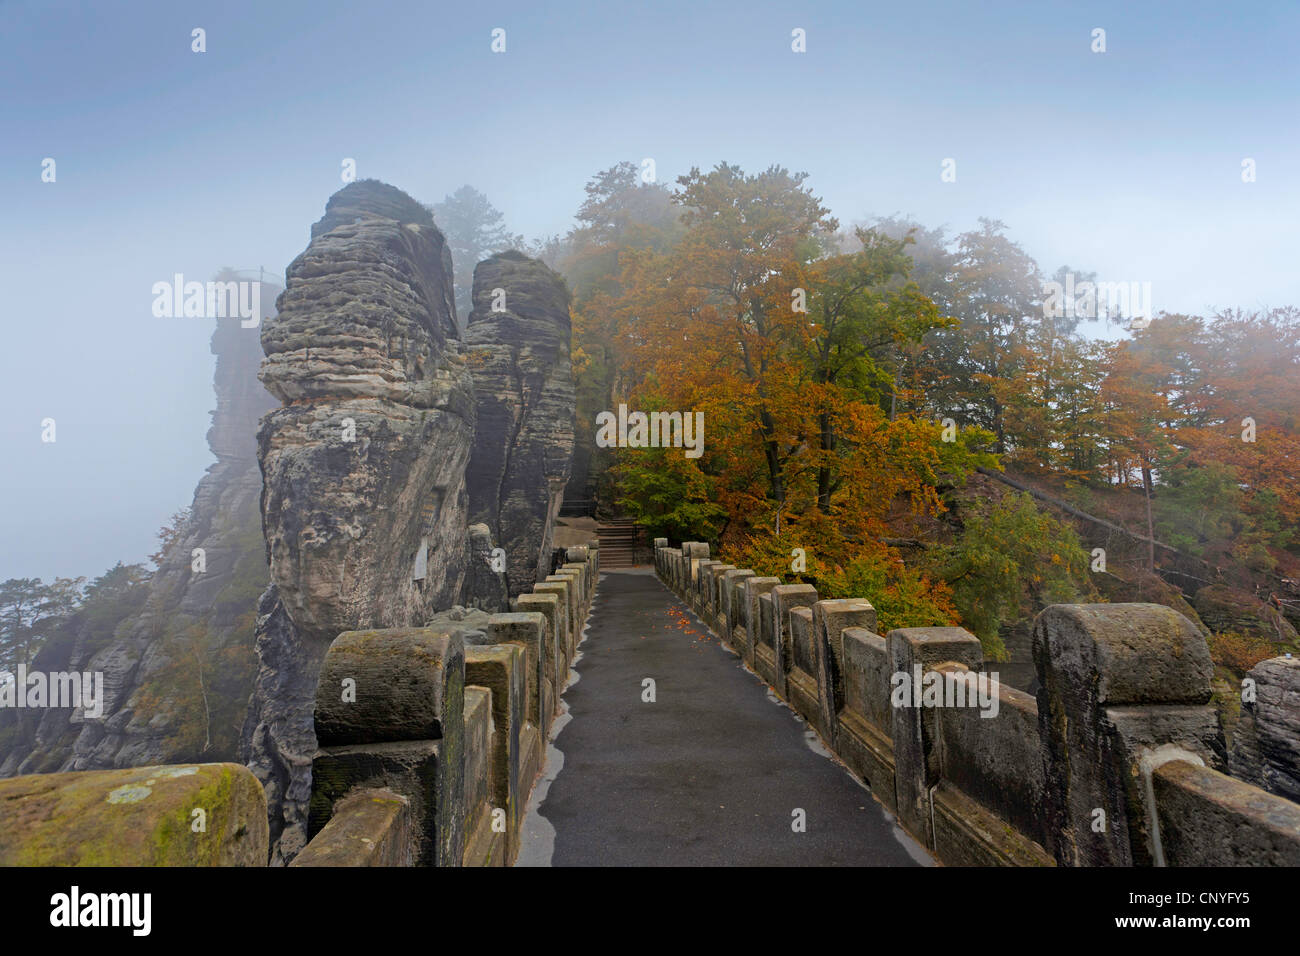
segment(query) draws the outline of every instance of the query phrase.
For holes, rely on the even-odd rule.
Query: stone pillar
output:
[[[492,728],[489,807],[505,809],[507,817],[506,835],[507,861],[512,863],[518,850],[518,841],[526,794],[524,790],[531,782],[520,775],[529,763],[522,759],[523,730],[527,703],[526,651],[513,643],[466,648],[466,684],[488,689],[491,693]]]
[[[24,775],[0,780],[0,863],[7,867],[99,867],[221,866],[266,867],[269,835],[265,792],[256,777],[244,766],[231,763],[211,763]],[[205,810],[206,830],[193,832],[194,809]],[[112,875],[102,882],[116,881]]]
[[[568,671],[574,656],[573,623],[574,609],[571,591],[572,587],[569,581],[547,581],[534,585],[532,594],[539,595],[551,594],[557,597],[561,610],[561,620],[557,623],[556,642],[562,655],[564,663],[559,674],[560,682],[557,686],[557,695],[562,690],[568,675]]]
[[[821,717],[827,738],[833,745],[838,726],[838,715],[844,704],[842,631],[848,627],[859,627],[875,633],[877,626],[877,617],[875,608],[865,599],[818,600],[813,606],[814,623],[813,634],[817,671],[816,676],[822,711]]]
[[[590,573],[585,562],[567,561],[555,570],[554,575],[561,575],[570,574],[575,576],[578,586],[579,603],[584,611],[589,601],[591,589]]]
[[[699,616],[707,622],[707,611],[705,607],[705,602],[707,591],[706,580],[708,576],[709,569],[720,562],[707,558],[695,560],[690,589],[690,604]]]
[[[558,594],[524,593],[514,599],[514,611],[521,613],[536,613],[543,617],[546,625],[542,634],[543,644],[540,649],[543,669],[543,685],[540,692],[544,700],[542,723],[538,726],[545,741],[558,706],[558,698],[567,679],[567,664],[564,645],[565,608]]]
[[[1221,729],[1210,701],[1213,669],[1206,640],[1192,623],[1170,608],[1153,604],[1051,605],[1036,617],[1033,634],[1033,653],[1039,682],[1038,705],[1040,731],[1045,746],[1046,814],[1049,848],[1060,865],[1150,865],[1154,856],[1149,842],[1148,803],[1140,765],[1144,756],[1167,744],[1203,760],[1212,769],[1222,770],[1225,761]]]
[[[597,581],[597,577],[593,555],[585,547],[567,549],[564,568],[578,568],[582,570],[586,596],[588,605],[594,597]]]
[[[816,589],[809,584],[782,584],[772,588],[774,650],[775,654],[775,676],[774,685],[782,699],[787,697],[787,675],[793,664],[789,612],[794,607],[812,607],[818,600]]]
[[[330,820],[317,836],[290,862],[289,867],[409,867],[414,865],[414,850],[411,829],[411,801],[406,797],[383,788],[355,790],[337,802]]]
[[[755,660],[755,648],[759,642],[761,623],[759,600],[760,596],[768,593],[775,587],[781,585],[781,579],[776,577],[754,577],[745,578],[743,583],[744,593],[743,621],[747,634],[745,661],[749,668],[757,672]]]
[[[714,564],[710,569],[705,581],[707,600],[705,609],[707,614],[706,623],[711,629],[721,630],[722,626],[717,622],[722,610],[720,587],[724,576],[728,571],[735,570],[735,566],[728,564]]]
[[[736,646],[734,633],[737,626],[743,626],[743,579],[755,576],[755,572],[748,569],[726,571],[720,586],[722,598],[722,613],[725,618],[725,628],[724,641],[729,646]]]
[[[309,832],[314,837],[328,822],[338,800],[357,788],[386,787],[412,800],[417,865],[461,866],[464,837],[464,724],[465,656],[460,636],[429,629],[415,628],[344,632],[330,646],[322,666],[315,707],[315,728],[320,747],[313,761]]]
[[[683,554],[685,558],[685,566],[683,570],[682,591],[684,599],[688,605],[693,605],[692,595],[699,561],[709,559],[709,547],[707,543],[701,542],[688,542],[683,545]]]
[[[983,655],[979,640],[964,629],[953,627],[922,627],[891,630],[885,637],[892,675],[905,675],[910,689],[902,705],[895,705],[892,697],[892,735],[895,765],[895,794],[898,817],[903,826],[928,847],[933,847],[930,806],[930,790],[938,781],[937,756],[934,745],[935,721],[926,719],[925,709],[917,698],[916,668],[920,667],[920,676],[946,662],[962,663],[975,672],[981,670]]]
[[[545,665],[545,654],[547,622],[545,616],[536,612],[515,612],[491,615],[488,622],[488,635],[493,644],[513,643],[522,647],[525,653],[525,669],[526,688],[524,713],[528,719],[541,728],[547,725],[546,717],[551,712],[547,708],[547,673]]]
[[[574,638],[575,646],[580,639],[586,616],[588,605],[586,594],[585,573],[581,566],[571,565],[565,565],[557,570],[548,580],[559,580],[567,577],[571,580],[573,587],[572,625],[574,630]]]

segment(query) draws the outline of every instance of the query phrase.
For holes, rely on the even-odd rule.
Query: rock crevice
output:
[[[475,385],[478,428],[469,474],[471,520],[487,526],[497,546],[505,551],[510,596],[515,598],[549,573],[552,532],[569,476],[574,445],[575,401],[571,367],[568,293],[562,278],[543,264],[511,250],[483,261],[475,270],[472,313],[469,318],[465,345]]]

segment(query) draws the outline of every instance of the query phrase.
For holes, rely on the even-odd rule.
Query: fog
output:
[[[567,232],[591,175],[620,161],[652,159],[660,182],[726,160],[753,172],[774,163],[801,171],[843,224],[896,213],[956,234],[992,216],[1050,273],[1063,264],[1106,280],[1150,282],[1155,311],[1194,312],[1300,304],[1294,225],[1300,198],[1298,7],[1293,3],[1155,5],[1024,3],[631,4],[225,3],[217,5],[0,3],[0,279],[3,283],[0,577],[97,575],[118,561],[145,561],[167,516],[186,506],[211,457],[205,439],[213,402],[209,320],[154,316],[152,286],[177,274],[204,282],[225,266],[279,273],[301,250],[350,158],[359,178],[380,178],[431,204],[467,182],[483,192],[529,240]],[[41,442],[45,418],[57,421],[57,441]],[[791,51],[793,29],[805,30],[806,53]],[[493,29],[505,29],[505,53],[491,51]],[[1092,52],[1094,28],[1105,29],[1106,52]],[[192,51],[193,29],[205,30],[206,52]],[[41,181],[44,159],[56,160],[54,182]],[[940,179],[946,159],[955,160],[956,181]],[[1254,160],[1255,182],[1242,182],[1245,159]],[[1095,323],[1092,334],[1123,334]]]

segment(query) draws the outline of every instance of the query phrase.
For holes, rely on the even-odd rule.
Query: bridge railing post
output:
[[[516,644],[524,649],[524,722],[520,732],[520,778],[527,782],[533,779],[544,758],[545,738],[555,706],[552,697],[554,682],[554,656],[548,657],[547,621],[546,616],[536,611],[493,614],[488,621],[489,635],[494,644]]]
[[[704,542],[688,542],[683,545],[683,552],[686,559],[684,570],[682,586],[685,600],[693,609],[697,609],[696,591],[699,566],[701,562],[709,559],[709,545]]]
[[[737,569],[731,564],[716,563],[709,568],[705,577],[706,603],[706,624],[717,633],[721,634],[725,629],[725,625],[721,619],[722,607],[721,585],[726,573]]]
[[[0,865],[35,867],[109,866],[114,867],[226,866],[259,867],[267,866],[269,837],[266,796],[261,784],[248,768],[234,763],[209,763],[33,774],[0,779]],[[201,830],[193,829],[200,810],[204,824]]]
[[[838,723],[838,716],[844,705],[843,658],[843,630],[855,626],[875,633],[877,625],[877,613],[871,603],[864,599],[831,599],[817,601],[813,606],[813,634],[812,645],[815,671],[813,675],[817,683],[823,734],[834,750]]]
[[[737,629],[744,629],[744,594],[743,581],[756,575],[751,569],[728,570],[723,576],[721,588],[725,634],[723,635],[725,642],[739,653],[743,659],[745,644],[737,634]]]
[[[721,563],[708,557],[695,560],[690,591],[690,604],[698,616],[707,623],[708,612],[706,607],[707,595],[707,582],[710,568]]]
[[[1039,682],[1038,717],[1045,754],[1046,804],[1050,850],[1061,865],[1151,865],[1153,858],[1149,821],[1154,815],[1142,760],[1158,748],[1172,746],[1216,771],[1225,769],[1223,738],[1216,711],[1210,703],[1213,668],[1206,639],[1186,618],[1166,606],[1151,604],[1051,605],[1038,615],[1033,629],[1033,654]]]
[[[563,648],[564,664],[562,674],[561,691],[576,652],[575,624],[578,611],[576,591],[571,580],[551,575],[544,581],[533,586],[533,594],[555,594],[558,598],[563,612],[558,635]]]
[[[542,662],[539,712],[540,716],[539,731],[544,741],[547,737],[558,706],[558,699],[567,678],[567,661],[565,654],[563,633],[564,609],[559,595],[552,593],[525,593],[517,596],[513,601],[515,613],[535,613],[543,618],[545,625],[539,638],[539,652]]]
[[[411,799],[416,865],[459,866],[462,860],[465,818],[464,794],[465,744],[464,734],[465,654],[460,636],[423,628],[344,632],[329,647],[322,665],[315,703],[315,728],[320,747],[312,763],[312,788],[309,818],[309,840],[325,828],[339,800],[358,788],[385,787]]]
[[[486,843],[494,840],[496,831],[491,825],[491,812],[501,808],[506,814],[503,862],[512,862],[518,851],[518,841],[527,794],[525,790],[533,779],[530,758],[523,750],[536,748],[536,739],[530,739],[525,730],[534,726],[526,720],[528,700],[527,679],[527,652],[513,641],[466,648],[466,684],[487,689],[491,696],[491,742],[489,750],[490,764],[488,776],[489,791],[487,833],[480,833],[480,841]]]
[[[760,657],[765,653],[766,671],[770,674],[772,650],[768,646],[765,652],[760,652],[760,647],[765,647],[769,639],[764,636],[763,630],[764,606],[768,608],[770,617],[770,591],[781,583],[781,579],[776,577],[759,577],[755,576],[744,579],[744,625],[747,633],[746,662],[750,669],[761,676],[765,676],[764,665],[760,663]],[[763,598],[767,598],[767,605],[763,604]]]
[[[1300,804],[1300,722],[1296,718],[1297,703],[1300,699],[1300,659],[1286,655],[1257,662],[1246,675],[1254,692],[1243,701],[1240,719],[1234,730],[1229,760],[1233,776]]]
[[[773,685],[782,699],[787,697],[787,679],[793,664],[793,639],[790,611],[796,607],[812,607],[818,600],[817,591],[811,584],[780,584],[771,590],[773,621],[772,634],[775,663]]]
[[[920,627],[890,630],[885,639],[891,670],[891,685],[896,683],[901,693],[891,697],[896,807],[899,818],[905,828],[929,847],[934,847],[931,823],[930,790],[937,783],[939,771],[933,720],[927,718],[919,688],[926,673],[947,662],[963,664],[973,671],[981,671],[983,656],[978,638],[960,627]]]

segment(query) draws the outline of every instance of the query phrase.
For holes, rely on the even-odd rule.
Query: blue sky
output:
[[[0,576],[98,574],[117,560],[143,560],[166,516],[187,504],[210,458],[204,437],[212,407],[210,329],[201,319],[154,319],[150,286],[178,272],[203,281],[224,265],[280,270],[303,249],[348,156],[359,170],[433,202],[467,181],[486,193],[515,230],[531,237],[566,231],[590,175],[623,159],[654,158],[660,180],[724,160],[755,170],[775,162],[812,174],[809,181],[843,222],[897,212],[960,232],[984,216],[999,218],[1047,271],[1065,263],[1107,279],[1151,281],[1155,308],[1204,313],[1216,307],[1300,304],[1295,221],[1300,207],[1300,3],[1281,3],[594,3],[37,3],[0,0],[0,274],[5,345],[0,351],[0,502]],[[40,443],[40,419],[58,421],[58,442]],[[1257,161],[1258,181],[1243,185],[1239,170],[1244,157]],[[492,28],[506,29],[506,53],[490,52]],[[206,29],[207,53],[191,52],[192,28]],[[793,28],[807,31],[807,53],[790,52]],[[43,158],[57,160],[57,182],[41,183]],[[940,163],[955,158],[957,182],[940,182]],[[1105,28],[1107,52],[1091,52],[1091,31]]]

